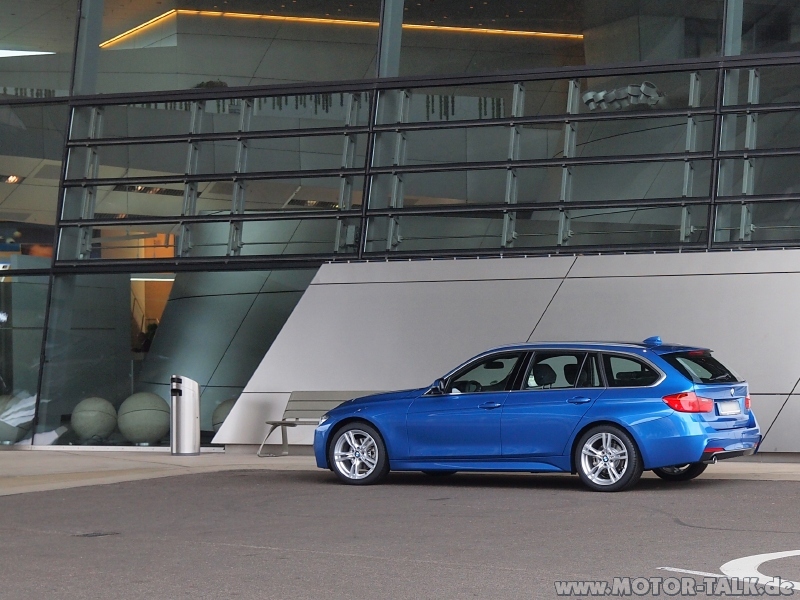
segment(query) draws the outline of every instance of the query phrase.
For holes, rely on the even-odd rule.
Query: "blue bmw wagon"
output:
[[[358,485],[378,483],[391,471],[419,471],[436,476],[462,471],[549,472],[577,474],[588,488],[598,491],[620,491],[635,485],[644,470],[652,470],[661,478],[673,481],[692,480],[717,460],[755,453],[761,440],[760,430],[751,408],[747,382],[719,362],[708,349],[663,343],[657,336],[640,343],[541,343],[504,346],[479,354],[425,388],[379,394],[346,401],[324,415],[315,431],[314,450],[318,467],[332,470],[344,483]]]

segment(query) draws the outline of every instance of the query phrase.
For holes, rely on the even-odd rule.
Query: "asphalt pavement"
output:
[[[186,458],[155,456],[18,452],[1,454],[0,499],[0,598],[140,599],[185,598],[298,599],[557,598],[556,582],[617,581],[623,594],[626,582],[647,597],[655,596],[652,582],[685,577],[697,583],[722,580],[721,565],[747,556],[800,550],[800,464],[730,463],[713,466],[694,482],[676,484],[645,476],[633,491],[611,494],[586,492],[576,477],[557,475],[459,474],[447,477],[392,473],[384,485],[365,487],[341,486],[332,473],[314,469],[310,456],[254,460],[223,455]],[[767,560],[756,568],[764,574],[800,582],[800,555]],[[25,477],[57,478],[61,489],[28,492]],[[97,465],[96,478],[81,478],[74,464]],[[35,461],[9,475],[7,465],[24,460]],[[28,473],[36,461],[59,463],[33,473]],[[118,462],[128,462],[128,481],[112,481],[125,476]],[[759,586],[741,591],[763,594],[766,588]],[[2,482],[15,478],[15,488]],[[702,592],[699,597],[721,597]]]

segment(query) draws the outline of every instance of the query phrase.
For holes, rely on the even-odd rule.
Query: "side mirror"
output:
[[[431,387],[431,393],[437,395],[441,395],[445,394],[445,383],[444,379],[439,378],[433,383]]]

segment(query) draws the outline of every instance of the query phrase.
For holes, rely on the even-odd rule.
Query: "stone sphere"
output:
[[[212,428],[214,432],[218,431],[232,409],[238,398],[231,398],[220,403],[215,409],[212,414]]]
[[[117,412],[112,404],[103,398],[95,397],[90,397],[79,402],[73,410],[71,417],[71,425],[73,430],[82,442],[95,438],[102,440],[108,437],[115,430],[117,423]]]
[[[166,401],[159,396],[149,392],[140,392],[129,396],[121,405],[118,412],[118,427],[123,436],[129,441],[135,444],[151,444],[159,442],[170,431],[170,408]]]
[[[13,424],[3,418],[14,416],[14,396],[8,395],[0,395],[0,444],[13,444],[21,440],[27,435],[30,430],[32,423],[31,421],[26,421],[22,423]]]

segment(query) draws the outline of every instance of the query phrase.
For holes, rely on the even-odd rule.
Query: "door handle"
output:
[[[486,402],[484,403],[479,405],[479,408],[486,409],[488,410],[498,408],[502,406],[502,404],[494,402]]]
[[[582,404],[587,403],[591,401],[591,398],[582,396],[578,396],[570,398],[566,401],[573,404]]]

